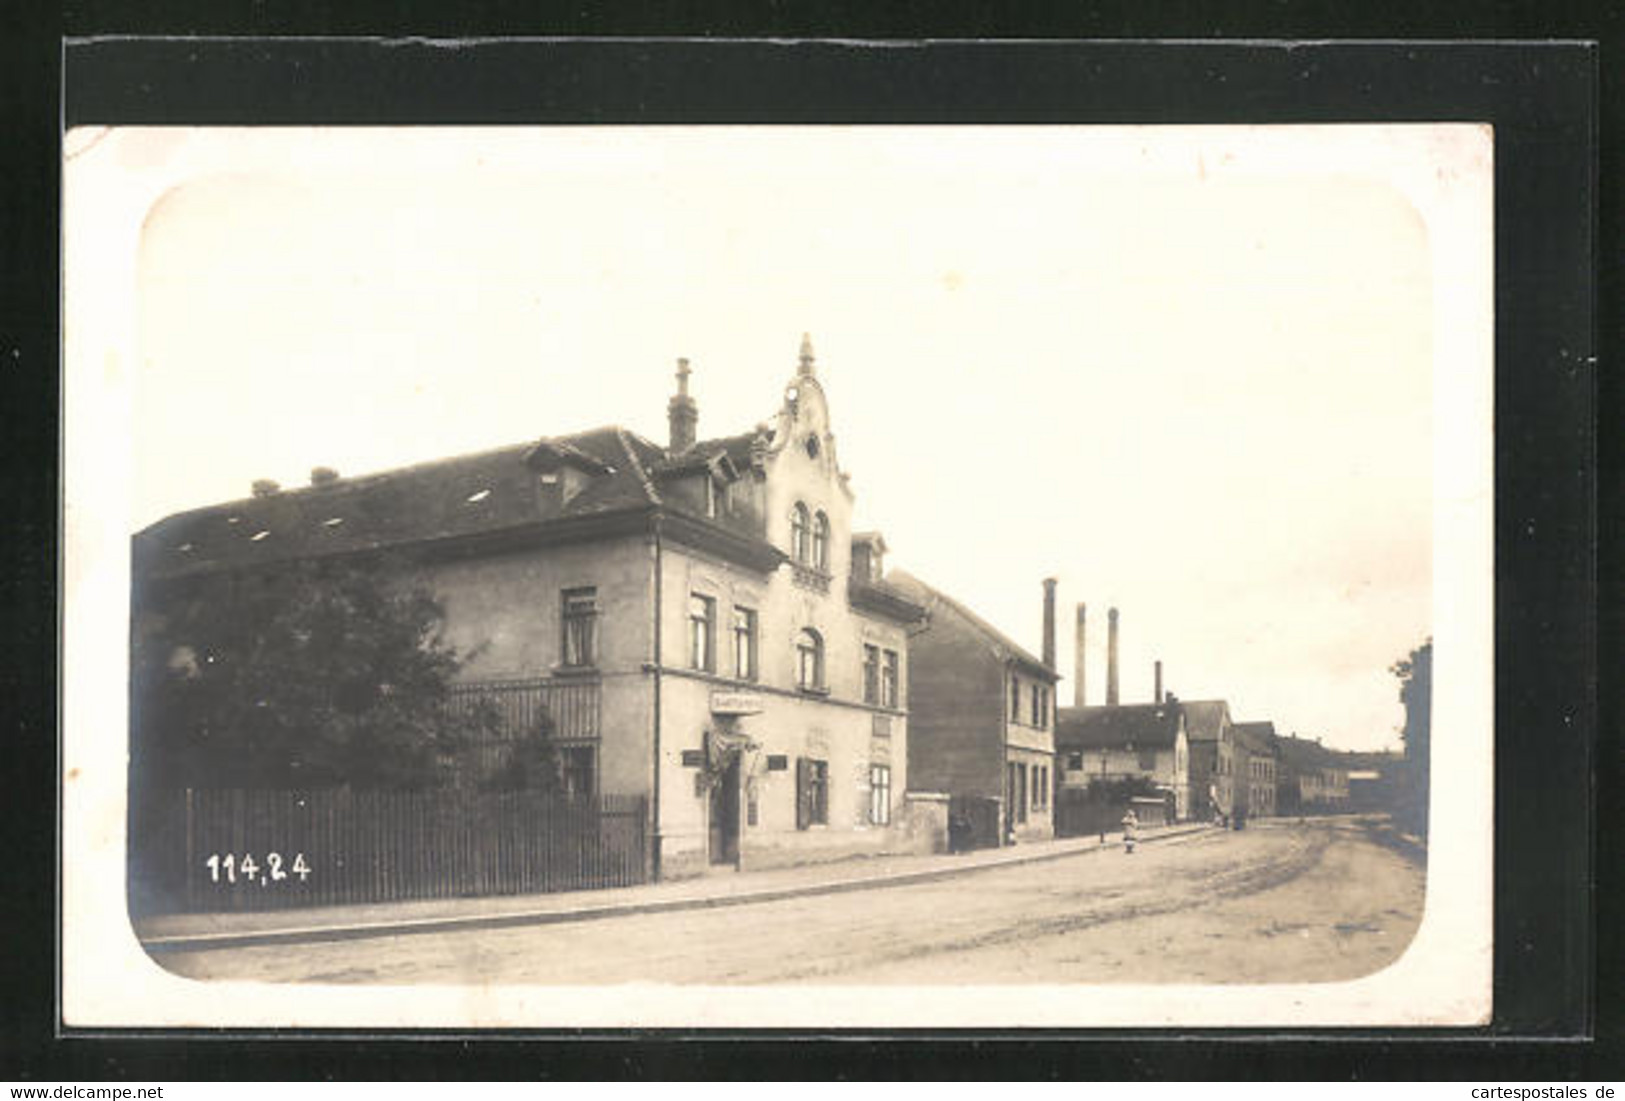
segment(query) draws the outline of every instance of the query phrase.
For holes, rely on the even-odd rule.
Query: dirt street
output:
[[[875,983],[1164,982],[1239,983],[1342,980],[1374,972],[1398,957],[1415,932],[1423,907],[1424,867],[1385,845],[1353,821],[1276,822],[1233,833],[1211,832],[1145,846],[1131,856],[1114,849],[910,885],[739,906],[548,925],[199,952],[158,957],[164,966],[189,977],[356,983],[444,982],[594,984],[639,980],[678,983]]]

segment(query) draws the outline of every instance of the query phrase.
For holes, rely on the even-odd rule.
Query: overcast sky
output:
[[[662,443],[675,357],[690,357],[702,436],[739,432],[774,413],[804,330],[811,332],[860,526],[885,532],[892,562],[960,598],[1035,652],[1040,648],[1041,578],[1059,578],[1061,702],[1072,703],[1072,606],[1090,605],[1089,703],[1103,702],[1106,608],[1121,609],[1122,701],[1150,699],[1153,659],[1164,660],[1166,687],[1185,698],[1228,698],[1233,714],[1358,750],[1396,744],[1402,714],[1388,666],[1431,632],[1433,263],[1426,219],[1374,165],[1373,148],[1425,158],[1427,142],[1354,127],[1274,131],[1237,129],[939,128],[126,131],[80,147],[156,197],[141,231],[132,302],[140,354],[133,389],[132,525],[139,527],[177,510],[242,497],[258,476],[301,486],[315,464],[354,474],[616,422]]]

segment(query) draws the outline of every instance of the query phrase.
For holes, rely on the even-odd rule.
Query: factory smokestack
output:
[[[1108,653],[1106,699],[1106,706],[1119,706],[1118,650],[1119,640],[1119,612],[1115,607],[1108,610]]]
[[[1056,590],[1057,582],[1055,578],[1047,578],[1043,580],[1044,591],[1042,657],[1044,665],[1053,670],[1056,663]]]
[[[1076,608],[1076,641],[1075,666],[1074,706],[1079,707],[1086,706],[1085,675],[1086,671],[1086,604],[1080,602]]]
[[[1154,662],[1154,693],[1153,702],[1160,704],[1163,700],[1162,673],[1162,663],[1159,659]]]

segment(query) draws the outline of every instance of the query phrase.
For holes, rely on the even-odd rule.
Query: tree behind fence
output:
[[[155,791],[132,828],[131,905],[137,912],[246,910],[554,891],[630,885],[646,881],[646,806],[642,796],[609,795],[577,800],[537,791],[477,792],[464,789],[413,791],[329,789],[305,792],[250,790]]]

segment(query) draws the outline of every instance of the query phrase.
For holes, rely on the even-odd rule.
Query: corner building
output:
[[[433,591],[445,611],[445,638],[469,657],[453,700],[492,700],[512,733],[545,718],[567,793],[641,795],[648,810],[649,874],[665,879],[720,867],[764,867],[939,845],[944,823],[908,815],[908,631],[925,610],[884,579],[885,542],[878,534],[851,532],[853,492],[838,463],[829,407],[807,339],[772,419],[736,436],[698,440],[698,405],[688,393],[689,365],[680,359],[665,447],[613,426],[352,479],[318,467],[309,487],[288,491],[260,484],[252,498],[172,516],[135,535],[135,631],[164,620],[168,606],[191,598],[198,577],[223,572],[247,578],[312,558],[389,559]]]

